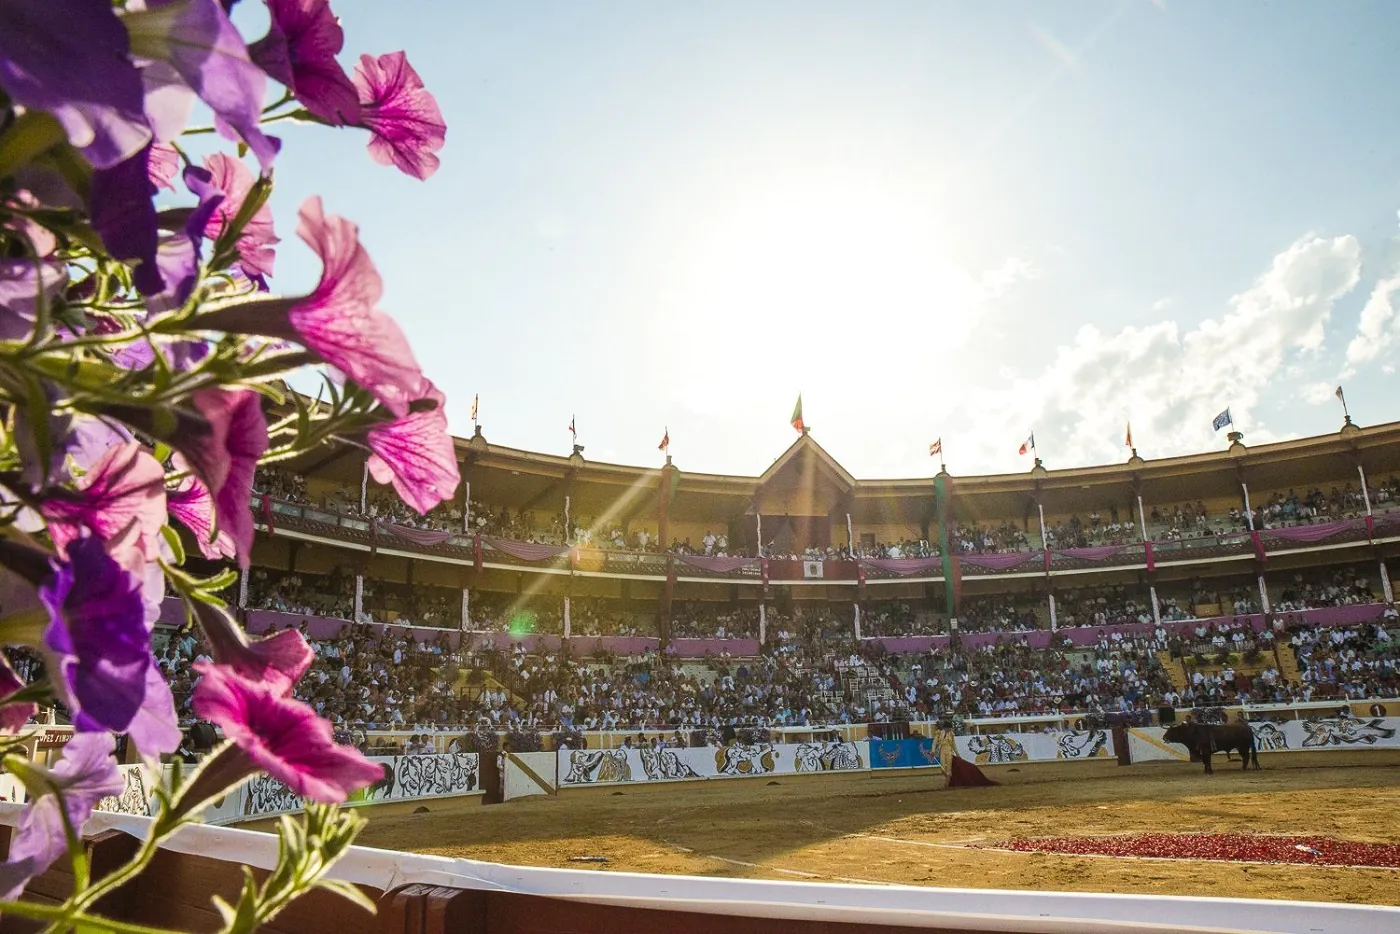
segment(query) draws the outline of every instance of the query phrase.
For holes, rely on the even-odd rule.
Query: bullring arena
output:
[[[751,879],[1234,897],[1394,904],[1400,891],[1400,825],[1390,818],[1400,805],[1400,751],[1262,753],[1262,771],[1242,773],[1223,761],[1209,780],[1196,763],[1156,762],[1123,767],[1115,761],[985,767],[998,787],[945,789],[943,773],[737,779],[691,787],[590,788],[510,802],[503,806],[374,818],[360,839],[365,845],[522,865]],[[1003,849],[1011,841],[1067,836],[1102,838],[1163,834],[1234,834],[1389,845],[1388,867],[1315,865],[1317,857],[1298,851],[1299,863],[1207,861],[1184,849],[1176,859],[1111,858],[1014,852]]]

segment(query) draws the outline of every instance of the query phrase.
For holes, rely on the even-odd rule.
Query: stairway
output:
[[[1292,684],[1301,684],[1301,669],[1298,663],[1296,653],[1291,644],[1275,644],[1274,652],[1278,665],[1278,670],[1282,681]]]
[[[1170,652],[1162,650],[1155,653],[1159,663],[1171,680],[1174,689],[1180,692],[1184,692],[1188,689],[1189,681],[1184,664],[1181,660],[1173,659]]]

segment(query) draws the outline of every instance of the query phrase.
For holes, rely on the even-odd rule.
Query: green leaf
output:
[[[0,137],[0,177],[9,177],[41,155],[67,141],[67,134],[55,118],[46,112],[30,110],[16,117]]]

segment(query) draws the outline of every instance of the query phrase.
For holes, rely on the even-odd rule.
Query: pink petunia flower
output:
[[[421,514],[425,514],[441,502],[451,497],[460,484],[460,471],[445,412],[445,396],[430,382],[426,382],[420,401],[408,414],[393,421],[379,424],[368,431],[366,441],[372,452],[367,463],[371,475],[378,483],[391,483],[402,499]],[[433,403],[432,408],[423,408],[422,403]]]
[[[193,400],[196,408],[208,423],[211,432],[202,444],[181,446],[181,450],[195,471],[204,481],[213,497],[218,527],[230,536],[236,548],[241,566],[248,567],[254,532],[249,500],[257,464],[269,443],[266,421],[261,406],[261,396],[251,390],[208,389],[196,393]]]
[[[227,666],[201,662],[193,667],[202,676],[192,697],[195,715],[213,722],[248,756],[252,764],[286,784],[297,795],[325,804],[345,801],[350,794],[383,778],[384,770],[351,747],[335,745],[330,724],[305,703],[283,696],[275,685],[248,680]]]
[[[154,560],[159,552],[160,530],[167,520],[163,467],[138,442],[128,441],[110,447],[86,475],[77,481],[77,493],[61,493],[44,500],[40,510],[48,522],[48,531],[60,553],[86,528],[105,542],[117,538],[134,523],[138,530],[135,545],[147,561]]]
[[[65,746],[60,760],[51,770],[33,765],[26,766],[25,780],[33,802],[22,814],[4,865],[0,870],[0,898],[8,900],[16,898],[29,880],[44,871],[67,852],[65,821],[78,831],[101,798],[122,794],[124,780],[118,769],[114,754],[116,741],[110,733],[76,733]]]
[[[154,143],[148,155],[147,171],[149,180],[155,187],[176,191],[173,179],[180,169],[181,160],[178,152],[174,147],[161,143]]]
[[[204,228],[204,236],[214,241],[237,216],[257,178],[243,162],[222,153],[216,153],[204,159],[204,167],[210,172],[212,185],[223,192],[225,196]],[[251,279],[272,275],[275,256],[273,246],[281,241],[275,234],[273,216],[270,205],[264,203],[246,224],[237,242],[243,272]]]
[[[341,217],[324,213],[320,197],[310,197],[301,205],[298,235],[321,257],[324,267],[318,287],[303,298],[262,298],[225,306],[198,318],[199,328],[300,343],[372,394],[384,407],[398,417],[407,414],[411,402],[417,399],[425,378],[398,323],[376,306],[382,295],[382,281],[370,257],[359,241],[357,225]]]
[[[290,696],[293,687],[308,670],[314,659],[314,653],[299,631],[286,629],[264,638],[250,641],[245,632],[223,609],[197,601],[194,605],[195,615],[214,661],[229,668],[246,679],[266,684],[283,696]]]
[[[230,534],[222,529],[215,533],[215,507],[213,498],[208,489],[196,476],[188,475],[181,480],[176,487],[167,491],[167,508],[170,515],[185,526],[195,537],[197,546],[204,557],[213,560],[221,558],[235,558],[239,552]]]
[[[11,734],[19,732],[37,711],[37,704],[12,702],[10,698],[24,688],[24,684],[2,655],[0,655],[0,733]]]
[[[445,145],[446,127],[435,98],[425,89],[420,77],[407,60],[404,52],[400,51],[376,57],[364,54],[356,66],[353,80],[359,94],[361,113],[359,124],[370,130],[371,134],[368,150],[373,159],[383,165],[395,165],[406,174],[421,180],[428,179],[441,163],[436,154]]]
[[[336,59],[345,44],[343,31],[327,0],[266,0],[271,19],[268,35],[249,47],[250,55],[269,76],[285,85],[310,113],[332,125],[354,125],[359,123],[360,107],[356,89]]]

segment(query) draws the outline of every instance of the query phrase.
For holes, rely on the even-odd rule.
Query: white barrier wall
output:
[[[706,779],[747,776],[869,770],[868,743],[840,743],[780,744],[768,743],[675,749],[627,748],[607,750],[562,750],[558,752],[559,787],[569,786]]]
[[[391,801],[408,801],[479,793],[479,757],[475,753],[385,757],[369,757],[371,761],[383,766],[386,775],[380,782],[353,795],[346,805],[354,806]],[[285,784],[264,773],[205,809],[205,823],[218,824],[300,811],[304,803]],[[122,795],[103,798],[96,807],[100,811],[140,815],[149,815],[157,777],[140,765],[120,766],[126,785]]]
[[[1112,733],[1107,730],[1098,729],[1081,731],[1061,731],[1037,733],[1006,732],[959,736],[954,739],[958,755],[977,764],[996,764],[1020,762],[1083,760],[1099,758],[1112,758],[1116,755]]]
[[[559,755],[552,751],[544,752],[513,753],[506,756],[505,767],[504,797],[508,800],[523,797],[552,794],[556,786],[556,769],[559,763]]]
[[[1323,751],[1365,749],[1400,749],[1400,718],[1337,718],[1333,717],[1286,721],[1281,723],[1255,722],[1250,724],[1259,751]],[[1132,762],[1152,761],[1189,760],[1189,755],[1183,746],[1163,742],[1164,727],[1129,729],[1129,749]]]

